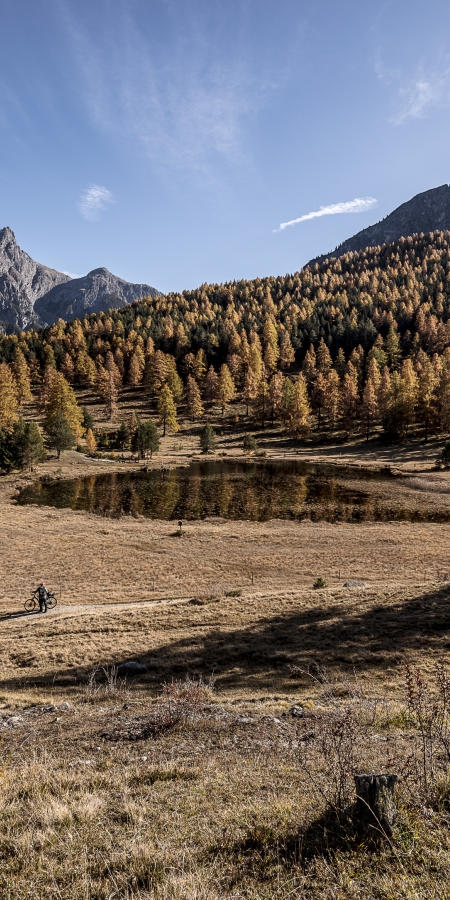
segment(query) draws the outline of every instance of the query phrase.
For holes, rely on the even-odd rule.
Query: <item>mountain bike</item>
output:
[[[26,611],[31,612],[38,608],[39,608],[39,600],[35,593],[25,601],[24,606]],[[53,609],[57,604],[57,597],[53,592],[49,592],[47,600],[47,609]]]

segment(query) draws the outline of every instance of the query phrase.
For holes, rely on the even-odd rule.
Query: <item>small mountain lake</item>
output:
[[[93,475],[66,481],[36,482],[22,490],[15,500],[20,505],[33,504],[84,511],[110,517],[119,517],[123,515],[142,516],[162,520],[196,520],[211,517],[238,520],[262,521],[281,519],[337,522],[404,521],[450,521],[450,509],[437,512],[421,504],[402,502],[403,492],[396,496],[399,479],[387,474],[370,472],[364,469],[298,461],[215,461],[195,461],[189,467]]]

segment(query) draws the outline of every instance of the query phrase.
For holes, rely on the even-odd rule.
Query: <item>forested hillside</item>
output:
[[[48,329],[4,337],[0,341],[0,427],[8,427],[29,393],[28,380],[39,389],[44,407],[57,370],[71,386],[91,385],[104,400],[111,421],[120,421],[120,393],[123,386],[140,387],[164,426],[175,428],[179,410],[198,420],[213,403],[225,409],[237,399],[244,404],[245,413],[263,424],[278,422],[293,436],[307,435],[312,429],[370,434],[382,426],[392,437],[403,438],[413,427],[422,429],[425,437],[432,431],[450,431],[450,232],[433,232],[347,255],[286,276],[202,286],[196,290],[145,299],[130,306],[66,323],[60,320]]]

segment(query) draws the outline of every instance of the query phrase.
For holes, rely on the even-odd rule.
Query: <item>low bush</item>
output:
[[[328,586],[326,582],[323,577],[319,576],[315,581],[313,584],[313,589],[322,589],[327,587]]]

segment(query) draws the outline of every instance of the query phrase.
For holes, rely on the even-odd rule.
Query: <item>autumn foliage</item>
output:
[[[296,439],[322,430],[369,436],[381,428],[396,440],[420,429],[424,434],[450,431],[450,232],[433,232],[343,256],[287,276],[202,286],[196,290],[145,299],[126,307],[66,323],[61,320],[44,330],[0,337],[0,424],[11,429],[19,414],[20,406],[30,399],[30,382],[44,394],[52,378],[64,378],[59,386],[91,386],[103,401],[108,420],[120,418],[120,393],[125,387],[141,391],[147,399],[149,413],[157,414],[163,431],[177,432],[180,411],[194,422],[202,418],[210,405],[216,405],[224,417],[234,402],[243,403],[246,415],[263,425],[277,423]],[[56,401],[67,406],[68,391]],[[50,402],[44,398],[45,416]]]

